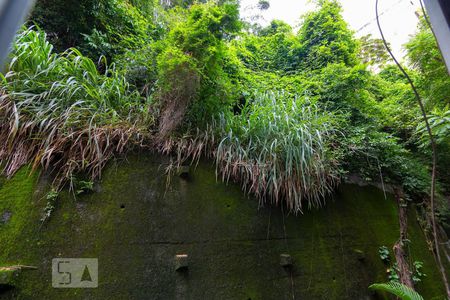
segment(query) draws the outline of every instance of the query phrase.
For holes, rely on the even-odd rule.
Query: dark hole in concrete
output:
[[[0,284],[0,293],[5,293],[13,289],[14,287],[14,286],[6,284]]]
[[[288,254],[281,254],[280,257],[280,264],[284,269],[285,267],[286,271],[290,271],[292,269],[293,265],[292,257]]]
[[[189,173],[183,173],[179,175],[181,179],[188,181],[190,178]]]
[[[179,174],[180,178],[184,179],[185,180],[189,180],[190,178],[189,174],[190,168],[188,165],[184,165],[186,166],[181,166],[179,169]]]

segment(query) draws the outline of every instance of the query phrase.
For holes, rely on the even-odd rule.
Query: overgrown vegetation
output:
[[[47,194],[43,222],[48,219],[55,208],[60,189],[68,182],[75,196],[92,191],[96,180],[109,160],[134,148],[155,150],[173,156],[173,164],[166,169],[179,168],[185,161],[194,162],[204,156],[214,160],[220,180],[239,182],[245,191],[257,197],[260,202],[282,206],[295,213],[322,205],[326,196],[342,181],[354,180],[401,187],[406,199],[416,202],[425,220],[435,213],[444,229],[450,234],[450,181],[447,175],[450,164],[450,81],[432,33],[424,18],[406,48],[408,69],[424,98],[430,123],[438,145],[438,204],[435,211],[429,211],[430,161],[429,140],[411,89],[397,68],[390,64],[380,40],[370,36],[357,39],[344,20],[338,0],[316,0],[316,10],[303,15],[298,30],[277,19],[265,27],[242,20],[239,15],[239,1],[143,0],[85,0],[79,1],[39,0],[25,28],[18,33],[5,71],[0,77],[0,163],[4,174],[10,177],[26,164],[50,172],[55,179],[52,190]],[[408,299],[420,296],[395,283],[374,286]],[[389,249],[381,247],[380,256],[391,271],[389,281],[398,280],[396,263],[390,261]],[[415,283],[423,277],[421,261],[412,264]],[[266,10],[270,5],[269,1],[257,1],[256,9]],[[424,222],[425,233],[430,235],[430,227]]]
[[[32,163],[34,168],[42,167],[55,173],[55,182],[58,188],[59,183],[70,178],[73,173],[84,171],[91,174],[93,178],[98,178],[105,163],[116,153],[121,153],[135,143],[139,143],[145,134],[143,130],[152,122],[147,113],[148,108],[145,99],[141,98],[138,92],[132,90],[124,78],[117,73],[112,64],[101,74],[91,59],[84,56],[74,48],[62,53],[55,53],[52,46],[46,39],[45,33],[31,28],[24,31],[18,35],[8,67],[8,72],[1,76],[0,105],[0,135],[3,142],[0,148],[0,156],[4,173],[9,177],[27,163]]]
[[[379,249],[379,255],[384,264],[388,267],[386,271],[388,276],[389,283],[400,283],[399,276],[399,270],[398,266],[396,262],[391,265],[391,254],[389,250],[386,246],[381,246]],[[423,262],[419,261],[415,261],[411,263],[412,281],[415,285],[421,282],[423,278],[427,276],[423,271]]]
[[[339,182],[355,175],[365,181],[389,183],[403,187],[409,198],[421,201],[427,197],[429,182],[429,151],[423,132],[423,126],[410,89],[396,68],[389,64],[378,40],[370,36],[357,40],[342,17],[339,2],[332,0],[316,1],[317,9],[305,15],[297,32],[282,21],[274,21],[266,28],[240,20],[238,1],[129,1],[125,0],[79,1],[63,4],[56,0],[40,0],[29,21],[42,26],[22,30],[18,35],[7,71],[1,78],[1,132],[4,143],[0,151],[4,173],[10,176],[27,162],[55,172],[58,188],[75,173],[86,172],[92,180],[100,177],[102,168],[109,159],[135,146],[144,146],[174,155],[175,163],[206,156],[214,158],[221,179],[239,181],[245,190],[261,200],[284,205],[297,213],[305,207],[317,207]],[[450,83],[430,31],[423,22],[407,46],[410,69],[427,99],[427,106],[440,149],[440,218],[445,224],[449,183],[445,173],[448,168],[449,155],[448,94]],[[257,8],[267,9],[268,1],[259,1]],[[48,39],[57,46],[55,52]]]

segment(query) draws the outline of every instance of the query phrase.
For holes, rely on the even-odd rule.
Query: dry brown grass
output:
[[[92,179],[100,178],[102,170],[106,163],[115,156],[125,152],[136,145],[142,145],[146,137],[138,127],[128,124],[119,124],[104,126],[94,126],[82,129],[63,127],[64,118],[45,120],[39,123],[18,112],[15,104],[3,95],[0,99],[0,139],[2,143],[0,147],[0,161],[2,162],[3,172],[6,176],[10,177],[25,164],[32,163],[34,169],[41,168],[52,172],[55,176],[54,184],[59,187],[75,173],[82,172],[89,174]]]

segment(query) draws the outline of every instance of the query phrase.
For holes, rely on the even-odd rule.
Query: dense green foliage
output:
[[[408,56],[411,66],[417,73],[416,82],[420,88],[429,116],[429,121],[438,145],[438,170],[441,175],[441,179],[448,189],[450,185],[450,179],[447,175],[450,168],[450,121],[449,117],[450,113],[450,80],[442,57],[438,48],[433,34],[423,18],[417,33],[406,45]],[[430,147],[424,124],[420,122],[417,126],[417,135],[422,151],[429,152]],[[450,215],[449,218],[447,222],[450,222]]]
[[[152,40],[158,33],[157,26],[151,21],[153,16],[153,5],[151,1],[136,0],[130,3],[126,0],[87,0],[77,1],[39,0],[33,13],[30,18],[30,22],[34,22],[46,31],[59,51],[63,51],[70,47],[77,47],[96,60],[100,54],[110,59],[115,55],[122,53],[126,50],[135,49]]]
[[[400,185],[411,198],[422,199],[429,191],[429,147],[414,97],[408,84],[396,68],[389,64],[379,40],[368,37],[357,40],[342,17],[339,2],[332,0],[316,0],[317,9],[305,15],[297,32],[284,22],[275,20],[265,28],[243,22],[239,17],[238,1],[167,1],[121,0],[81,1],[39,0],[30,20],[37,23],[48,35],[60,53],[53,53],[42,32],[31,29],[19,35],[8,71],[2,79],[2,118],[6,119],[4,132],[14,132],[23,127],[20,135],[7,135],[17,146],[8,148],[1,158],[11,173],[28,160],[47,167],[54,163],[55,151],[44,142],[50,122],[64,125],[56,136],[67,138],[66,148],[80,141],[72,138],[72,132],[90,131],[94,128],[119,128],[140,136],[130,139],[164,152],[178,151],[178,163],[188,157],[213,156],[223,179],[240,180],[244,189],[264,200],[286,204],[292,210],[299,211],[305,206],[319,206],[325,195],[341,180],[356,175],[362,180]],[[449,100],[450,83],[430,31],[424,22],[407,46],[410,71],[426,99],[431,123],[440,146],[440,194],[448,194],[449,184],[444,171],[448,166],[449,146]],[[108,155],[65,157],[77,162],[76,167],[66,168],[65,178],[70,178],[70,172],[85,170],[92,173],[91,160],[95,161],[95,177],[100,174],[101,165],[116,151],[107,151]],[[39,147],[15,162],[15,153],[21,152],[20,143],[37,134]],[[128,144],[129,138],[113,142],[105,137],[107,147]],[[95,145],[93,134],[88,134],[84,143],[89,146]],[[259,9],[267,8],[267,1],[259,1]],[[61,52],[72,45],[80,49]],[[443,201],[440,210],[446,211]]]
[[[78,46],[82,40],[82,34],[89,34],[96,22],[95,13],[98,11],[96,3],[99,1],[91,0],[75,0],[65,1],[41,0],[36,2],[36,6],[30,18],[34,22],[35,22],[47,31],[53,39],[55,45],[60,50],[64,50],[70,47]]]
[[[306,14],[303,19],[303,24],[299,31],[299,35],[301,46],[300,53],[305,55],[301,65],[314,69],[326,67],[330,63],[343,63],[347,65],[352,65],[356,64],[356,50],[357,44],[352,33],[349,29],[347,24],[341,15],[341,8],[337,1],[318,0],[320,10]]]
[[[360,48],[359,57],[361,60],[361,62],[378,68],[383,68],[390,61],[390,57],[386,50],[382,40],[383,39],[373,38],[371,34],[369,34],[364,36],[359,39],[360,44]]]
[[[405,45],[408,52],[408,57],[413,68],[420,72],[420,75],[417,79],[425,99],[429,107],[434,106],[441,108],[450,105],[450,82],[449,82],[447,70],[433,34],[423,18],[422,21],[419,25],[419,29],[416,35]]]
[[[33,162],[35,166],[41,165],[47,168],[54,168],[58,175],[56,180],[68,179],[74,171],[86,170],[96,176],[114,152],[122,152],[129,141],[137,138],[141,126],[151,123],[151,119],[146,118],[146,105],[137,91],[132,90],[127,82],[112,66],[100,74],[92,60],[83,56],[75,49],[60,53],[54,53],[52,45],[47,42],[45,33],[27,29],[17,36],[7,74],[0,76],[1,83],[0,98],[1,138],[4,142],[0,151],[5,173],[10,176],[27,163]]]
[[[165,135],[173,130],[180,124],[188,105],[192,103],[188,121],[193,121],[195,126],[201,126],[201,122],[218,112],[225,110],[230,105],[231,93],[229,76],[224,69],[227,52],[225,41],[230,39],[240,28],[240,24],[238,20],[238,6],[231,4],[226,4],[219,6],[209,3],[192,5],[186,12],[185,19],[176,20],[168,33],[167,39],[161,42],[163,50],[157,58],[160,100],[163,107],[160,128],[161,135]]]

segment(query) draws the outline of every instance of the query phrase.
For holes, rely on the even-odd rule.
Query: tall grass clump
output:
[[[178,153],[171,169],[178,167],[188,158],[196,161],[202,156],[212,157],[215,161],[218,174],[223,181],[239,181],[245,191],[256,196],[262,202],[269,202],[276,205],[282,205],[294,212],[302,212],[305,205],[309,208],[320,207],[325,196],[330,193],[339,181],[341,173],[339,163],[342,154],[337,145],[331,143],[338,136],[339,116],[321,109],[317,105],[286,93],[270,93],[260,94],[237,115],[225,114],[217,121],[212,122],[205,130],[199,131],[176,138],[172,137],[165,140],[164,144],[160,145],[160,151],[164,153]]]
[[[24,164],[31,162],[35,168],[39,166],[54,172],[57,183],[61,183],[71,177],[72,173],[81,171],[86,172],[94,178],[100,176],[102,167],[116,153],[121,153],[131,145],[142,141],[144,133],[143,129],[153,120],[146,115],[146,104],[137,91],[132,91],[123,76],[119,75],[113,67],[106,69],[104,73],[99,73],[94,62],[75,49],[71,49],[61,54],[54,53],[52,45],[47,40],[44,32],[31,28],[22,32],[17,36],[5,75],[0,74],[0,149],[0,164],[5,175],[11,176]]]
[[[339,153],[332,148],[331,140],[336,136],[337,116],[322,110],[316,105],[286,93],[267,93],[258,96],[237,115],[222,121],[220,128],[223,128],[223,137],[218,146],[215,156],[218,169],[222,175],[222,179],[227,181],[231,178],[241,182],[245,190],[255,195],[262,200],[268,200],[277,205],[283,200],[290,211],[301,212],[305,201],[309,208],[321,206],[321,201],[333,188],[339,179]]]

